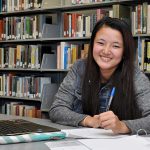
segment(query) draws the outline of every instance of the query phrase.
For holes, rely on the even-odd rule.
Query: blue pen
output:
[[[106,110],[107,112],[109,110],[111,103],[115,93],[115,87],[113,87],[111,93],[108,104]]]

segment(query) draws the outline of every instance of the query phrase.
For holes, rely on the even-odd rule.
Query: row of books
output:
[[[0,68],[24,68],[39,69],[41,65],[41,47],[38,45],[16,45],[18,46],[10,47],[6,47],[0,48]]]
[[[64,37],[90,37],[91,35],[91,33],[97,21],[98,21],[104,17],[104,16],[108,16],[111,17],[124,19],[129,25],[130,23],[130,8],[126,6],[115,4],[117,5],[113,5],[112,9],[100,9],[90,10],[79,13],[80,12],[76,13],[75,12],[71,13],[64,13]]]
[[[87,12],[86,10],[84,15],[81,11],[81,13],[64,13],[64,37],[90,37],[91,35],[91,31],[92,33],[93,28],[98,20],[100,20],[102,17],[107,16],[111,16],[112,18],[112,10],[100,9],[95,9],[97,10]]]
[[[50,50],[53,48],[51,46],[31,45],[18,45],[11,47],[6,47],[0,48],[0,68],[4,68],[15,69],[15,68],[20,69],[69,69],[72,64],[78,59],[87,57],[88,50],[89,48],[89,44],[87,43],[80,44],[76,43],[68,42],[61,42],[56,45],[57,48],[54,47],[54,50]]]
[[[130,25],[130,23],[132,27],[132,31],[134,35],[137,34],[150,34],[150,6],[147,1],[142,4],[138,4],[132,11],[132,18],[130,18],[130,10],[131,12],[130,7],[117,4],[113,5],[112,8],[108,9],[97,9],[94,11],[90,11],[82,13],[64,13],[64,37],[79,37],[90,36],[93,28],[97,21],[101,19],[102,17],[106,16],[118,18],[123,19]]]
[[[49,14],[42,14],[40,15],[24,16],[16,17],[12,17],[0,18],[0,40],[13,40],[20,39],[32,39],[43,38],[44,34],[45,34],[50,37],[57,37],[59,32],[58,26],[56,23],[57,17],[56,13],[55,15]],[[47,30],[49,30],[48,35],[46,34],[47,32]],[[51,31],[53,32],[50,32]]]
[[[89,45],[90,44],[74,44],[67,42],[60,42],[60,43],[57,47],[57,69],[69,69],[76,60],[82,58],[86,58],[88,53]]]
[[[38,118],[45,118],[42,112],[44,111],[44,112],[48,111],[54,100],[54,97],[59,87],[59,84],[55,83],[51,83],[45,82],[43,85],[41,97],[39,102],[41,102],[33,106],[32,107],[31,98],[30,101],[27,101],[27,99],[24,99],[24,101],[20,102],[20,100],[16,102],[17,101],[10,102],[9,100],[4,103],[1,101],[0,109],[0,113],[6,114],[9,115],[13,115],[22,116]],[[34,99],[33,99],[34,101],[36,100]],[[6,96],[5,98],[7,98]]]
[[[143,4],[139,4],[136,6],[134,11],[132,11],[132,30],[133,34],[150,34],[150,5],[148,5],[148,2],[144,2]]]
[[[41,110],[35,106],[27,105],[26,105],[21,102],[12,102],[8,103],[8,102],[4,104],[1,106],[1,111],[0,113],[9,115],[22,116],[36,118],[41,118],[42,114],[41,115]]]
[[[98,2],[113,1],[111,0],[57,0],[53,1],[49,0],[0,0],[0,12],[12,12],[26,10],[30,9],[45,8],[45,7],[48,8],[59,6],[70,5],[82,4],[86,4]]]
[[[144,71],[150,72],[150,40],[144,39],[142,39],[138,38],[138,61],[140,69]]]
[[[32,9],[41,8],[42,0],[0,0],[0,12],[11,12],[24,10],[28,9]]]
[[[33,99],[35,98],[40,100],[42,92],[43,86],[44,84],[51,83],[51,77],[42,77],[37,75],[29,76],[19,76],[12,73],[8,73],[10,74],[4,74],[0,75],[0,96],[9,96],[21,98],[26,98]]]
[[[0,0],[0,12],[11,12],[20,11],[32,9],[45,8],[51,8],[61,6],[67,5],[71,5],[72,1],[73,0]]]

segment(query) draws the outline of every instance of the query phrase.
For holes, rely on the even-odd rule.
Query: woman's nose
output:
[[[103,53],[108,54],[110,54],[110,46],[108,45],[106,45],[103,50]]]

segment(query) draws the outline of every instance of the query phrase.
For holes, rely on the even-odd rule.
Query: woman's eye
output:
[[[98,44],[103,45],[105,44],[102,42],[98,42]]]
[[[112,46],[115,48],[121,48],[117,45]]]

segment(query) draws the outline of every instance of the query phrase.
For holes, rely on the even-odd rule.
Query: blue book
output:
[[[68,67],[68,48],[71,48],[69,46],[65,46],[64,49],[64,69],[67,69]]]

